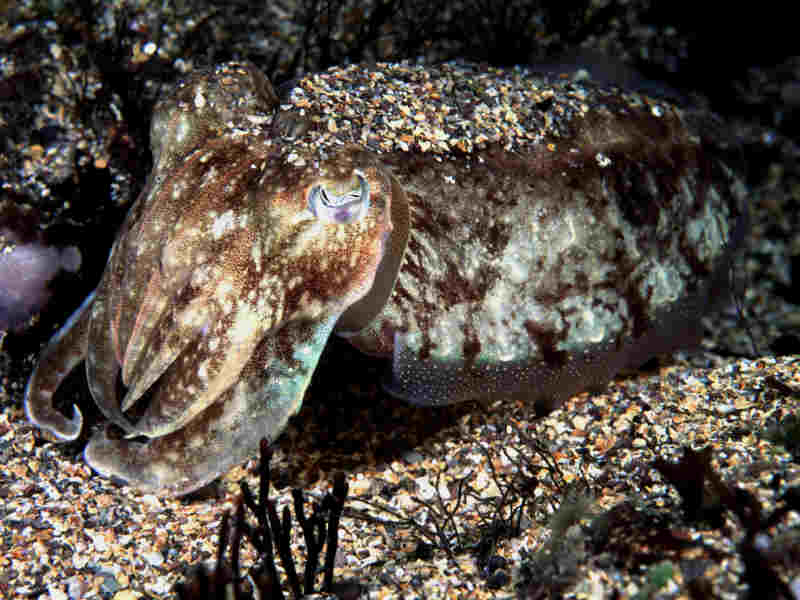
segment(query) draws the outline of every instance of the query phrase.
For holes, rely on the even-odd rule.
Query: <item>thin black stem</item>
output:
[[[291,527],[289,507],[285,507],[283,513],[283,522],[279,521],[274,502],[267,502],[267,510],[273,533],[273,540],[277,551],[286,572],[290,587],[295,597],[299,599],[302,595],[299,579],[291,552],[290,539]]]
[[[217,550],[216,565],[214,575],[214,598],[224,598],[224,581],[222,575],[224,567],[224,554],[228,539],[229,529],[228,525],[229,521],[229,513],[227,510],[222,517],[218,536],[219,540]]]
[[[328,526],[327,537],[327,544],[325,560],[323,591],[328,592],[332,591],[333,581],[333,572],[338,542],[338,531],[340,519],[348,491],[348,486],[344,474],[340,472],[335,475],[333,491],[333,499]]]
[[[244,506],[241,498],[237,503],[233,533],[231,541],[231,560],[234,600],[242,600],[243,597],[241,588],[240,563],[239,561],[240,555],[242,532],[244,524]]]

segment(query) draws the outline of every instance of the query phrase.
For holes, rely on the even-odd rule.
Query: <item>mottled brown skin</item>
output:
[[[83,422],[78,410],[69,419],[53,408],[52,397],[64,376],[85,358],[90,391],[102,412],[128,436],[95,433],[84,454],[91,467],[146,489],[171,494],[187,494],[255,453],[261,436],[274,441],[299,406],[322,349],[333,330],[368,353],[394,357],[387,390],[417,404],[442,404],[495,394],[523,395],[549,409],[576,392],[605,381],[621,368],[689,342],[717,286],[726,286],[725,265],[743,226],[741,185],[705,146],[686,113],[666,103],[618,90],[540,80],[523,70],[479,70],[471,65],[347,67],[305,77],[281,99],[252,65],[231,63],[189,77],[157,105],[151,134],[155,165],[147,186],[122,227],[97,290],[48,345],[27,387],[25,406],[30,421],[66,441],[78,437]],[[127,391],[117,395],[119,376]]]

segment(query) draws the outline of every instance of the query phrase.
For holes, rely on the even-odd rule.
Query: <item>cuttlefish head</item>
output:
[[[89,389],[101,412],[114,424],[93,435],[84,453],[88,463],[102,474],[119,477],[143,489],[178,495],[194,490],[256,453],[261,437],[274,441],[299,407],[321,352],[338,319],[345,314],[349,328],[364,326],[388,299],[403,247],[392,241],[395,215],[407,211],[400,188],[373,155],[356,147],[344,147],[320,157],[307,147],[297,148],[267,136],[221,131],[203,122],[202,134],[196,134],[192,114],[175,106],[153,125],[162,132],[154,147],[155,166],[150,181],[124,223],[97,291],[46,348],[26,392],[26,411],[31,421],[62,439],[76,439],[83,421],[77,407],[70,420],[52,407],[51,396],[66,373],[85,352]]]
[[[87,369],[91,392],[106,416],[129,436],[145,436],[145,442],[101,434],[90,442],[84,456],[96,470],[152,488],[182,491],[206,481],[253,454],[261,437],[274,440],[299,407],[323,347],[339,317],[358,301],[377,310],[382,299],[369,297],[392,233],[392,183],[388,175],[357,151],[309,168],[286,170],[282,176],[232,186],[239,192],[220,194],[225,201],[196,210],[204,176],[190,166],[163,194],[172,197],[176,185],[186,186],[186,193],[196,198],[190,211],[179,213],[164,233],[164,218],[136,220],[117,245],[92,310],[88,346]],[[147,256],[152,239],[160,239],[151,260]],[[119,374],[125,394],[117,393]]]

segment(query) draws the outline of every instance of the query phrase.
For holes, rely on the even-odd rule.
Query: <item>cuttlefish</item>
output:
[[[250,64],[233,62],[190,74],[156,105],[151,128],[153,171],[120,230],[99,285],[44,349],[25,393],[28,420],[62,440],[76,440],[84,423],[77,406],[67,416],[52,401],[63,378],[84,359],[90,393],[109,423],[91,436],[83,457],[97,471],[150,491],[179,496],[198,488],[255,454],[262,436],[274,442],[298,408],[329,336],[341,335],[362,352],[391,359],[384,387],[389,393],[419,405],[439,405],[498,395],[529,399],[532,410],[551,410],[579,391],[602,384],[622,369],[698,340],[699,319],[727,289],[731,254],[744,235],[744,185],[713,149],[714,117],[655,97],[575,78],[557,79],[523,68],[497,69],[456,62],[437,66],[404,64],[353,65],[303,77],[276,92],[266,77]]]

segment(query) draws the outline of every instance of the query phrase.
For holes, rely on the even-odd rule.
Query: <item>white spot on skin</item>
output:
[[[219,240],[227,231],[233,228],[236,223],[236,219],[233,210],[228,210],[220,216],[215,219],[211,227],[211,233],[215,240]]]
[[[202,380],[206,380],[208,376],[208,361],[203,361],[198,367],[197,374],[198,378]]]
[[[232,281],[226,277],[220,281],[214,293],[214,297],[222,309],[224,314],[230,314],[233,308],[231,297],[234,291],[234,287]]]
[[[251,247],[251,259],[257,273],[261,271],[262,253],[261,245],[256,242]]]
[[[201,183],[201,187],[205,187],[216,182],[216,181],[219,176],[216,167],[213,166],[204,173]]]
[[[206,311],[197,309],[198,302],[196,301],[192,303],[189,309],[181,311],[178,315],[178,324],[184,329],[194,331],[200,331],[207,327],[208,321],[208,315]]]
[[[178,179],[173,185],[172,194],[172,199],[175,201],[180,201],[183,199],[187,185],[185,180]]]
[[[261,320],[258,314],[247,305],[241,302],[237,307],[236,314],[233,322],[227,332],[228,337],[231,345],[235,346],[239,344],[252,339],[261,329]]]

